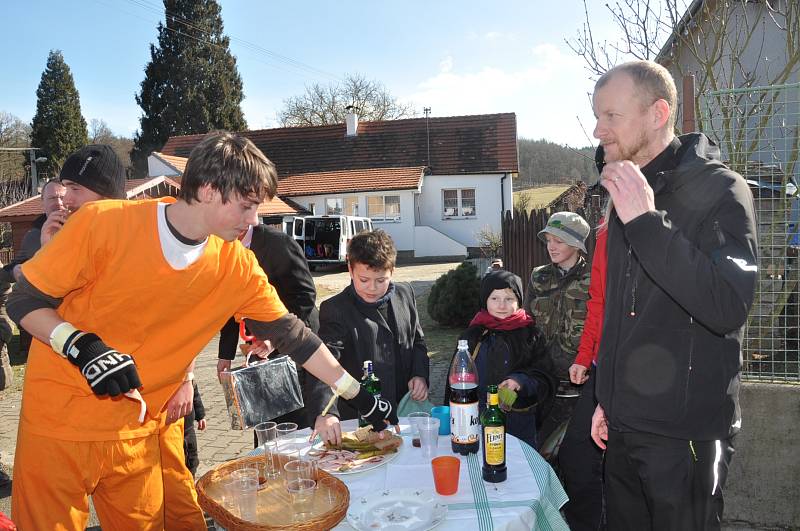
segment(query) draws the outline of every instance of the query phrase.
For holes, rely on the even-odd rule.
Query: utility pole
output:
[[[45,157],[41,157],[37,158],[35,155],[35,151],[39,148],[29,148],[29,154],[31,166],[31,192],[34,196],[38,191],[38,180],[37,163],[45,162],[48,159]]]

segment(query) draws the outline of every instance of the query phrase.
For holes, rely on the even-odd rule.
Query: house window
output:
[[[342,198],[326,198],[326,215],[343,215],[343,202]]]
[[[445,189],[443,192],[443,218],[464,217],[472,217],[476,216],[475,189]]]
[[[344,197],[344,214],[352,216],[358,216],[358,196],[354,197]]]
[[[400,195],[394,195],[390,196],[367,196],[367,215],[374,221],[400,221],[401,217],[400,212]]]
[[[313,216],[316,212],[316,203],[312,202],[310,203],[308,203],[307,211],[308,210]]]

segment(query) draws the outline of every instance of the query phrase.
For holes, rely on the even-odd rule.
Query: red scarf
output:
[[[524,309],[518,309],[515,313],[503,319],[499,319],[493,316],[486,310],[482,310],[477,313],[468,326],[480,325],[493,330],[507,331],[525,327],[533,323],[533,319],[526,313]]]

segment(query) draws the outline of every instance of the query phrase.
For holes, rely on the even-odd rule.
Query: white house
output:
[[[371,217],[375,228],[382,228],[392,236],[402,257],[464,256],[477,251],[476,233],[487,227],[494,232],[500,233],[503,212],[513,210],[512,180],[518,173],[515,114],[496,114],[471,116],[367,122],[335,125],[314,127],[284,128],[244,132],[276,165],[280,177],[278,196],[314,214],[345,214]],[[158,155],[163,158],[186,156],[202,135],[171,137]]]

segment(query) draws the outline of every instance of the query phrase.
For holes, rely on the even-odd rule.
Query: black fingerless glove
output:
[[[103,343],[96,334],[77,331],[64,343],[63,353],[70,362],[79,367],[81,374],[85,377],[95,394],[101,396],[105,395],[116,396],[142,386],[133,360],[130,355],[120,353]]]
[[[351,404],[355,407],[361,416],[367,423],[372,425],[375,431],[382,431],[386,426],[385,420],[394,425],[399,424],[397,416],[390,402],[374,396],[365,389],[361,388],[356,396],[350,400]]]

